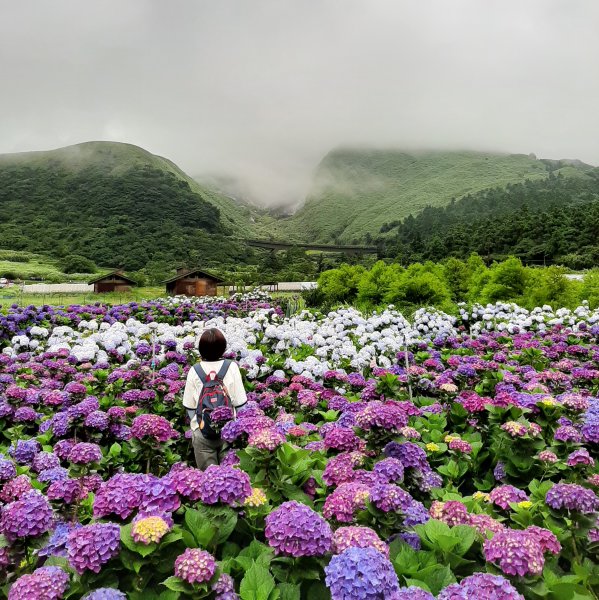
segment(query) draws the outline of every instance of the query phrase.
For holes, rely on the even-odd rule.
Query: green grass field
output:
[[[21,293],[16,286],[11,288],[0,288],[0,310],[5,310],[11,305],[27,306],[31,305],[38,306],[46,305],[57,306],[66,306],[76,304],[90,304],[98,302],[113,305],[155,299],[166,295],[164,287],[148,287],[134,288],[130,293],[102,293],[98,294],[92,293],[53,293],[49,294],[37,293]]]

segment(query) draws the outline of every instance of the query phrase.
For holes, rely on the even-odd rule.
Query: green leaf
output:
[[[8,541],[4,535],[0,535],[0,548],[8,547],[9,546],[9,542]]]
[[[424,569],[423,569],[416,574],[416,577],[427,585],[432,594],[436,596],[442,589],[451,583],[455,582],[455,578],[452,573],[448,565],[433,565]]]
[[[165,586],[170,590],[177,592],[183,592],[190,593],[190,586],[186,582],[179,578],[175,576],[171,576],[164,581],[160,584]]]
[[[114,458],[118,457],[121,454],[122,450],[121,446],[119,443],[115,442],[111,446],[109,450],[109,455]]]
[[[452,535],[459,537],[458,538],[458,543],[454,550],[458,554],[463,556],[470,549],[476,538],[476,530],[472,527],[465,525],[459,525],[452,528]]]
[[[299,584],[281,583],[277,586],[280,593],[280,600],[301,600],[301,590]]]
[[[268,600],[271,593],[275,588],[275,583],[274,579],[267,568],[257,565],[255,562],[247,571],[241,582],[240,589],[240,596],[242,600]]]
[[[206,547],[210,544],[217,534],[218,530],[216,524],[211,522],[198,510],[187,508],[185,512],[185,523],[190,531],[193,535],[198,545],[202,547]]]

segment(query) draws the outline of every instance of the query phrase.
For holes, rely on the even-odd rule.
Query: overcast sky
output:
[[[577,158],[599,165],[599,0],[0,0],[0,152],[47,149],[89,140],[113,140],[133,143],[174,160],[191,175],[221,171],[241,178],[255,197],[276,203],[301,197],[316,163],[333,147],[350,144],[407,148],[461,148],[533,153],[540,157]]]

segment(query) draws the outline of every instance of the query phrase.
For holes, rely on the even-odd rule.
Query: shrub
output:
[[[62,268],[65,273],[95,273],[97,270],[96,265],[90,260],[82,256],[76,255],[70,255],[65,258],[62,263]]]

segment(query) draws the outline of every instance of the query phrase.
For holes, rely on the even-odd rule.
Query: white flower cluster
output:
[[[236,353],[251,379],[270,373],[281,365],[293,373],[319,379],[327,370],[349,368],[360,371],[374,362],[381,367],[389,367],[398,353],[420,341],[457,335],[459,326],[464,324],[473,336],[489,331],[504,331],[511,334],[521,331],[542,330],[557,324],[575,329],[599,323],[599,310],[592,310],[585,304],[572,311],[545,306],[529,311],[514,304],[499,303],[492,305],[475,305],[469,309],[461,305],[458,319],[435,309],[418,309],[410,322],[392,306],[383,311],[365,315],[353,308],[343,308],[322,316],[306,310],[290,318],[281,317],[270,310],[257,310],[244,317],[217,317],[207,321],[186,322],[180,326],[153,322],[146,324],[132,318],[123,323],[109,324],[92,320],[80,322],[77,327],[57,326],[50,331],[40,327],[32,327],[28,336],[22,335],[13,337],[10,346],[2,351],[13,356],[22,351],[40,352],[67,349],[80,361],[103,362],[115,351],[132,364],[139,362],[136,352],[141,345],[149,346],[156,362],[162,362],[168,349],[183,353],[195,346],[205,328],[218,327],[228,340],[228,351]]]

